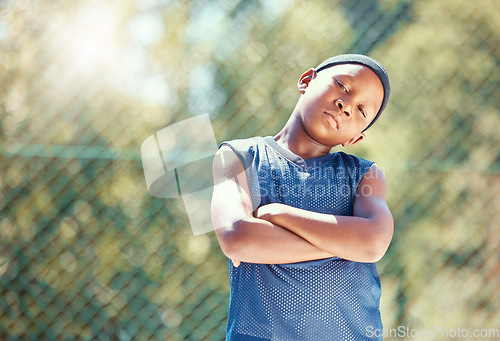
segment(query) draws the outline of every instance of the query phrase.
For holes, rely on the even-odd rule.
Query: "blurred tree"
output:
[[[412,6],[410,1],[398,1],[393,11],[389,12],[381,6],[380,1],[376,0],[362,0],[354,1],[342,0],[341,5],[354,31],[355,38],[349,51],[363,54],[367,54],[378,45],[381,45],[387,39],[397,32],[401,27],[408,24],[411,20],[411,8]]]
[[[346,150],[374,160],[387,174],[389,202],[396,220],[396,234],[388,253],[379,264],[383,285],[382,311],[385,325],[494,328],[499,316],[495,304],[498,293],[499,198],[500,143],[496,129],[499,123],[499,42],[498,3],[491,1],[430,1],[382,0],[318,2],[221,0],[191,1],[136,0],[129,3],[15,1],[4,5],[0,22],[0,136],[0,306],[0,338],[121,338],[184,340],[223,339],[228,305],[227,260],[219,249],[214,233],[193,238],[182,201],[174,199],[162,200],[148,196],[139,155],[140,144],[154,132],[170,124],[201,113],[209,112],[218,141],[277,133],[285,123],[299,96],[295,83],[302,72],[334,54],[349,52],[368,52],[387,66],[393,86],[392,99],[382,119],[367,134],[366,143]]]

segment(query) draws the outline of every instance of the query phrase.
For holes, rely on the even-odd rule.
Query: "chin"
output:
[[[333,136],[326,136],[322,135],[324,136],[311,136],[317,143],[330,148],[333,148],[341,144],[337,139],[333,138],[331,137]]]
[[[304,130],[312,140],[321,145],[327,147],[332,148],[338,145],[344,143],[339,141],[339,132],[335,129],[328,125],[328,126],[319,124],[315,125],[304,125]]]

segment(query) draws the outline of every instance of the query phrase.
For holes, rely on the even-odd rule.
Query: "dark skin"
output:
[[[222,146],[217,154],[214,163],[215,186],[212,202],[212,213],[213,221],[222,250],[237,266],[241,261],[268,264],[290,263],[338,256],[345,259],[362,262],[375,262],[385,254],[393,234],[393,219],[386,202],[386,188],[384,176],[376,166],[371,167],[359,184],[353,208],[353,216],[339,216],[316,213],[277,203],[266,205],[252,213],[248,183],[242,163],[229,146]],[[340,145],[346,147],[361,142],[365,137],[363,131],[374,118],[383,100],[383,87],[375,73],[368,68],[355,64],[337,65],[319,72],[309,68],[299,79],[298,88],[301,96],[289,120],[275,138],[278,143],[304,159],[317,157],[330,152],[331,148]]]
[[[312,158],[326,154],[334,147],[340,145],[346,147],[361,142],[365,137],[363,131],[375,117],[381,105],[384,94],[382,85],[376,74],[365,66],[350,64],[344,64],[331,67],[318,73],[313,69],[309,69],[299,78],[297,86],[302,95],[299,100],[289,120],[285,126],[275,138],[278,142],[304,159]]]

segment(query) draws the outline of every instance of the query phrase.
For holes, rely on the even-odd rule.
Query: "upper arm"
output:
[[[394,226],[393,218],[386,201],[386,183],[385,178],[381,170],[374,164],[364,176],[360,182],[356,191],[353,208],[353,215],[359,217],[367,219],[373,223],[376,229],[374,232],[378,234],[380,241],[388,246],[392,237]]]
[[[234,230],[234,226],[236,222],[252,217],[252,206],[248,182],[244,166],[242,162],[233,150],[228,145],[223,145],[215,155],[213,164],[214,186],[211,206],[212,218],[213,223],[222,248],[224,249],[224,239],[230,236],[230,232]]]

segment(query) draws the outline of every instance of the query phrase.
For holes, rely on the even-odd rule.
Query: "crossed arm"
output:
[[[254,263],[273,264],[292,263],[338,256],[345,259],[362,262],[374,262],[379,260],[387,250],[393,233],[393,223],[392,216],[385,200],[385,181],[379,168],[372,167],[360,182],[354,203],[353,216],[338,216],[313,212],[281,204],[271,204],[263,206],[253,213],[247,177],[242,163],[229,146],[222,146],[216,155],[213,166],[215,184],[212,202],[212,218],[222,251],[237,265],[241,261]]]

